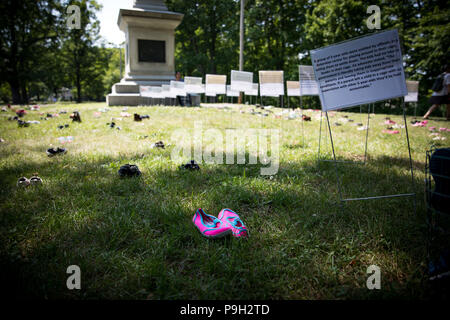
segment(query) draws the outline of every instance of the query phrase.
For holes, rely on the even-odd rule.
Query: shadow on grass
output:
[[[260,166],[228,165],[203,165],[199,172],[180,171],[164,157],[158,167],[151,166],[151,155],[128,158],[101,157],[93,161],[68,155],[40,164],[33,162],[10,163],[0,170],[0,183],[5,191],[0,195],[2,240],[1,259],[3,275],[14,288],[15,297],[63,298],[192,299],[258,299],[425,298],[429,293],[423,279],[425,256],[425,236],[423,193],[420,180],[416,178],[418,213],[414,214],[412,201],[404,199],[378,200],[353,203],[340,207],[338,202],[334,163],[324,163],[318,167],[315,161],[281,163],[278,174],[271,178],[258,175]],[[346,192],[392,192],[410,185],[410,175],[402,173],[409,168],[409,159],[380,157],[373,159],[365,166],[338,166]],[[207,240],[200,235],[191,222],[194,212],[200,206],[213,216],[226,207],[237,211],[250,230],[250,239],[233,239]],[[373,263],[379,265],[383,272],[383,291],[376,293],[366,289],[366,268]],[[23,172],[38,172],[45,182],[42,187],[20,190],[13,185]],[[66,287],[66,268],[74,263],[82,269],[82,291],[69,291]],[[119,166],[126,163],[137,163],[144,177],[135,179],[120,179],[117,174]]]

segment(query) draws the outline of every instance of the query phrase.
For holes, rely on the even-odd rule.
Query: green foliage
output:
[[[5,103],[9,103],[10,101],[11,93],[10,86],[5,82],[1,83],[0,84],[0,100],[4,102]]]
[[[360,0],[263,0],[247,0],[245,14],[245,35],[244,70],[254,72],[256,82],[259,70],[285,70],[285,80],[294,80],[298,78],[298,64],[310,64],[309,50],[367,34],[378,30],[369,30],[366,24],[368,3]],[[201,75],[215,71],[222,74],[229,74],[230,70],[238,68],[240,1],[191,1],[171,0],[167,2],[170,9],[185,14],[182,24],[178,27],[176,35],[177,47],[175,55],[177,68],[186,74]],[[449,61],[450,27],[450,10],[445,1],[439,0],[426,1],[414,0],[393,1],[375,0],[369,4],[378,5],[381,10],[381,30],[398,28],[402,42],[407,78],[421,81],[420,92],[421,97],[420,110],[427,107],[426,96],[430,95],[429,88],[435,76],[441,72],[442,65]],[[310,107],[319,102],[315,99],[309,97],[304,100]]]
[[[99,45],[99,24],[96,15],[101,6],[94,0],[54,0],[50,1],[20,0],[5,0],[0,3],[0,79],[9,83],[15,101],[26,102],[29,98],[54,94],[62,87],[74,87],[79,100],[86,99],[100,100],[109,92],[113,84],[119,80],[120,68],[115,50]],[[245,7],[245,29],[244,70],[253,71],[257,82],[259,70],[285,70],[285,80],[294,80],[298,78],[298,64],[310,64],[309,50],[370,33],[377,30],[369,30],[366,24],[368,3],[358,0],[247,0]],[[203,76],[208,73],[227,74],[239,67],[239,32],[240,0],[214,0],[210,1],[190,0],[166,0],[169,9],[184,14],[184,19],[176,31],[175,63],[177,69],[186,75]],[[381,30],[398,28],[401,36],[407,78],[421,81],[419,111],[428,107],[427,96],[431,93],[429,89],[434,79],[441,71],[443,64],[449,62],[450,27],[450,9],[445,0],[405,0],[399,1],[375,0],[369,3],[381,7]],[[65,24],[67,16],[66,9],[69,4],[80,5],[82,21],[82,30],[69,30]],[[317,107],[318,99],[307,97],[304,101],[308,107]]]
[[[103,95],[103,81],[102,77],[107,66],[107,61],[104,57],[103,52],[100,48],[94,45],[99,38],[100,25],[94,13],[100,9],[100,5],[94,0],[72,0],[65,2],[64,8],[73,4],[80,6],[81,20],[81,29],[71,29],[67,28],[62,36],[63,40],[61,48],[61,54],[66,67],[65,71],[71,80],[71,84],[77,89],[77,101],[81,102],[83,93],[85,97],[97,99]]]
[[[108,62],[108,66],[105,72],[103,79],[103,86],[105,95],[110,92],[113,85],[121,80],[120,68],[122,68],[122,75],[123,77],[124,65],[124,49],[122,48],[118,49],[114,48],[104,48],[104,53],[107,57],[106,59]]]
[[[44,57],[46,52],[50,49],[57,38],[57,35],[60,30],[61,17],[53,13],[59,9],[59,2],[55,0],[6,0],[0,2],[0,82],[6,81],[9,85],[11,89],[12,100],[16,103],[22,103],[28,101],[27,85],[39,76],[39,68],[35,67],[46,63]]]

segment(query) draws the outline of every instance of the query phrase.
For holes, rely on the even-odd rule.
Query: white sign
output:
[[[251,72],[239,71],[232,70],[231,73],[231,90],[233,91],[244,92],[252,89],[253,79],[253,73]]]
[[[353,40],[310,51],[315,74],[319,85],[323,111],[336,110],[383,100],[407,96],[407,91],[403,67],[401,50],[397,29],[374,34]]]
[[[162,85],[162,95],[166,98],[176,98],[176,94],[172,93],[171,90],[170,85]]]
[[[155,87],[151,87],[151,91],[150,93],[153,99],[154,98],[164,98],[164,96],[162,94],[162,87],[153,86]]]
[[[232,97],[239,97],[240,93],[239,91],[233,91],[231,85],[227,85],[227,91],[226,95]]]
[[[299,67],[300,95],[302,96],[319,95],[319,89],[318,84],[315,77],[313,66],[301,65]]]
[[[261,96],[278,97],[284,94],[284,80],[283,71],[259,71],[260,94]]]
[[[207,74],[206,77],[206,84],[205,91],[208,96],[214,96],[218,94],[226,94],[226,75],[215,75]]]
[[[170,83],[171,92],[177,95],[178,96],[185,96],[186,94],[185,87],[185,83],[181,81],[175,81],[171,80]]]
[[[406,85],[407,87],[408,93],[405,97],[405,102],[418,102],[418,97],[419,81],[406,81]]]
[[[252,87],[250,90],[246,90],[245,93],[245,95],[252,96],[258,96],[258,91],[259,87],[258,83],[254,83],[253,82]]]
[[[140,91],[140,95],[143,97],[149,97],[153,96],[151,94],[151,86],[142,86],[142,85],[139,87]]]
[[[287,96],[300,96],[300,82],[296,81],[288,81],[286,82],[287,92]]]
[[[185,77],[184,80],[185,86],[185,90],[187,93],[198,94],[205,93],[204,88],[202,85],[202,78],[200,77]]]

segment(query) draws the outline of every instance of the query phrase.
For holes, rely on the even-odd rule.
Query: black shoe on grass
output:
[[[141,173],[138,167],[135,165],[126,164],[126,165],[121,166],[118,172],[118,173],[121,178],[128,177],[138,177],[142,174]]]
[[[165,146],[163,142],[161,141],[159,141],[155,143],[152,145],[152,148],[160,148],[165,149]]]
[[[136,113],[134,115],[134,121],[138,122],[142,121],[142,119],[140,115]]]
[[[30,124],[28,122],[20,120],[18,120],[18,127],[29,127]]]
[[[191,170],[193,171],[200,170],[200,168],[198,164],[193,160],[192,159],[189,163],[182,165],[178,168],[182,169]]]
[[[77,122],[81,123],[82,122],[80,114],[78,111],[75,111],[71,114],[70,119],[71,117],[73,122]]]
[[[57,149],[53,148],[48,149],[46,152],[49,157],[52,157],[60,154],[64,154],[68,151],[64,148],[60,148],[58,147]]]

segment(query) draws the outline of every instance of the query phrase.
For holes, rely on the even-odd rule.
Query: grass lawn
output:
[[[96,118],[93,113],[106,104],[94,103],[78,105],[65,104],[42,106],[40,111],[29,111],[23,120],[38,120],[41,124],[32,124],[27,128],[18,128],[17,121],[8,121],[13,112],[0,112],[0,137],[6,141],[0,144],[0,240],[1,273],[15,288],[10,294],[20,297],[106,299],[338,299],[426,298],[435,293],[427,281],[424,179],[425,152],[432,145],[449,146],[450,132],[442,133],[446,140],[434,142],[429,126],[450,127],[449,123],[439,119],[431,120],[426,128],[412,127],[408,118],[417,202],[416,215],[412,198],[358,201],[339,207],[335,168],[332,162],[317,162],[320,112],[304,111],[313,121],[304,123],[304,146],[301,121],[276,118],[272,113],[267,117],[249,114],[250,107],[242,107],[243,114],[237,109],[158,107],[129,108],[127,112],[151,115],[149,119],[134,123],[132,116],[115,122],[123,130],[111,129],[106,124],[114,117],[120,117],[122,107],[115,107]],[[171,160],[171,152],[178,142],[172,135],[175,129],[185,128],[192,133],[195,121],[202,121],[203,129],[216,128],[223,132],[228,128],[263,128],[280,130],[280,163],[278,173],[271,177],[259,175],[262,164],[229,165],[200,163],[200,172],[180,171],[178,162]],[[382,134],[386,114],[371,115],[367,164],[339,164],[344,198],[411,192],[411,179],[404,128],[396,135]],[[248,239],[225,238],[214,240],[205,239],[192,224],[192,216],[199,207],[216,217],[222,208],[230,208],[239,213],[251,233]],[[353,123],[368,121],[364,113],[339,112],[330,118],[338,158],[357,161],[363,159],[365,131],[358,131]],[[66,268],[77,264],[82,270],[81,290],[68,290]],[[367,268],[373,264],[381,269],[382,290],[367,290]],[[127,163],[137,164],[142,172],[142,178],[120,179],[117,172],[120,166]],[[74,141],[64,145],[69,151],[65,155],[49,158],[45,150],[60,145],[57,137],[73,135]],[[16,183],[20,176],[30,177],[36,172],[45,181],[42,187],[17,188]],[[330,144],[323,131],[321,157],[331,159]],[[54,113],[63,110],[69,113],[44,121],[39,113]],[[82,123],[72,123],[68,115],[75,110],[80,110]],[[170,145],[164,149],[152,149],[150,145],[160,140]],[[403,124],[402,116],[389,116],[398,123]],[[344,114],[355,121],[345,123]],[[71,125],[61,131],[57,125]]]

